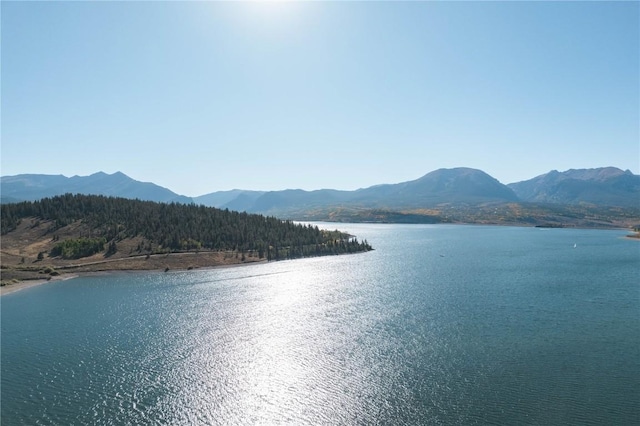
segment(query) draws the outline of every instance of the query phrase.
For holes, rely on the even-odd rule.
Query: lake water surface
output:
[[[138,273],[85,277],[27,289],[1,297],[1,419],[3,425],[246,424],[412,425],[525,424],[537,425],[640,424],[640,242],[623,238],[625,231],[434,225],[325,224],[365,238],[377,250],[361,254],[275,262],[236,268],[162,273]]]

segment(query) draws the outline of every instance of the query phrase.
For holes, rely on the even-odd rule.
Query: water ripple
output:
[[[539,233],[523,228],[349,225],[348,231],[374,244],[378,250],[366,254],[270,263],[241,268],[76,279],[2,297],[2,419],[5,424],[173,424],[294,424],[405,425],[542,424],[630,424],[639,417],[640,348],[636,275],[639,262],[623,241],[604,234],[575,230]],[[564,253],[565,239],[581,241],[581,252]]]

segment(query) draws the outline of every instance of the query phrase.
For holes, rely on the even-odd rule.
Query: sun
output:
[[[256,0],[258,1],[244,2],[243,4],[246,8],[248,13],[256,18],[260,18],[272,21],[286,21],[292,18],[300,7],[300,2],[281,0]]]

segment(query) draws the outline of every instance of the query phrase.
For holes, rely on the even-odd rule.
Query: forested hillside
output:
[[[208,207],[173,203],[169,204],[93,195],[68,194],[35,201],[1,205],[1,231],[4,235],[14,230],[21,220],[28,218],[51,222],[46,231],[54,242],[58,239],[57,231],[80,220],[88,230],[72,239],[60,240],[47,255],[53,256],[82,257],[104,250],[106,256],[118,252],[118,242],[137,237],[144,237],[136,249],[136,254],[149,253],[206,250],[230,250],[243,253],[250,252],[268,260],[366,251],[372,249],[365,240],[362,244],[355,238],[341,232],[320,230],[317,226],[303,225],[255,214],[242,213]]]

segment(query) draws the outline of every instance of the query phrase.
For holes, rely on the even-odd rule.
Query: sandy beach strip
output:
[[[55,277],[48,279],[26,280],[22,281],[12,284],[5,285],[0,288],[0,297],[9,294],[17,292],[25,289],[34,287],[49,283],[71,279],[75,278],[79,276],[78,274],[69,274]]]
[[[51,277],[50,279],[42,279],[24,280],[14,283],[0,286],[0,297],[17,292],[21,290],[50,283],[68,280],[75,278],[89,276],[140,273],[162,273],[164,269],[155,267],[145,268],[141,269],[135,268],[126,268],[102,269],[90,271],[83,271],[64,273],[60,275]],[[192,270],[190,269],[202,271],[205,270],[223,269],[237,267],[245,267],[251,265],[266,263],[266,258],[261,260],[235,263],[221,263],[212,265],[200,266],[194,268],[172,265],[171,272]]]

